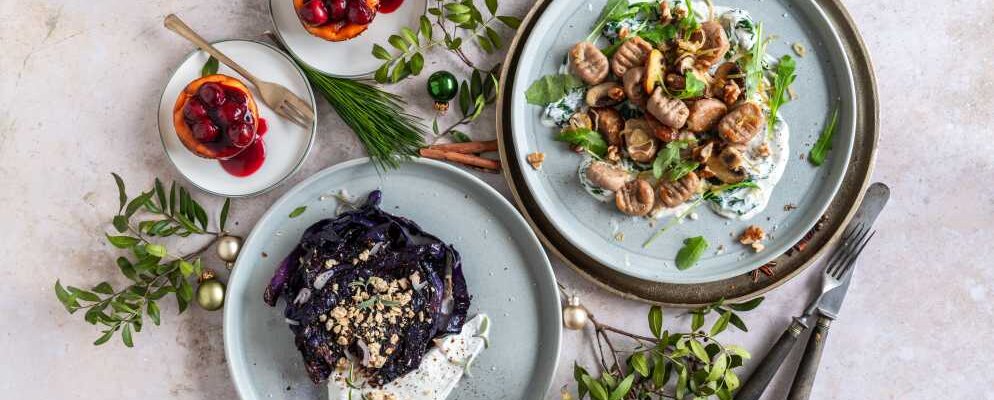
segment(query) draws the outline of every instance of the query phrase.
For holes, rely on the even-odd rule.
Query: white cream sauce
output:
[[[468,371],[473,359],[485,348],[489,337],[491,319],[486,314],[479,314],[465,323],[460,333],[437,340],[435,344],[424,356],[419,367],[415,370],[379,388],[373,388],[366,384],[349,378],[349,371],[335,371],[329,379],[329,400],[387,399],[408,400],[445,400],[455,388],[463,375]]]

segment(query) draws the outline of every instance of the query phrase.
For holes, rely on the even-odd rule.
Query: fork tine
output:
[[[859,243],[869,231],[870,227],[863,227],[863,223],[854,227],[855,232],[851,232],[851,236],[847,238],[838,248],[840,255],[835,261],[837,262],[828,269],[827,268],[826,273],[834,277],[840,275],[839,271],[845,264],[845,259],[851,250],[855,243]]]
[[[284,106],[280,105],[273,110],[280,116],[299,126],[303,127],[308,130],[311,127],[306,125],[295,116],[290,114]]]
[[[311,122],[305,117],[301,115],[299,111],[288,103],[284,103],[284,111],[286,112],[294,118],[296,123],[308,130],[311,126]]]
[[[871,233],[861,241],[858,248],[850,252],[850,256],[848,257],[844,266],[841,271],[836,278],[841,280],[849,274],[853,270],[852,267],[855,263],[855,261],[861,253],[865,248],[874,235],[875,235],[876,231],[874,231]]]
[[[826,267],[824,273],[828,275],[831,275],[832,270],[836,268],[840,259],[842,258],[854,232],[862,226],[862,222],[861,223],[848,227],[841,237],[840,244],[838,245],[830,256],[826,263]]]
[[[289,102],[293,106],[295,110],[303,116],[306,120],[310,121],[314,121],[314,113],[311,104],[299,97],[291,93],[287,96],[285,100]]]
[[[309,109],[303,109],[299,106],[291,99],[292,95],[283,99],[281,106],[285,108],[287,112],[296,116],[297,116],[299,121],[303,122],[308,127],[312,124],[313,118],[313,114],[309,112]],[[303,111],[307,110],[308,112]]]

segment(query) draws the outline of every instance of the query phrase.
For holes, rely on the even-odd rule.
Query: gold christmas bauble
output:
[[[565,327],[572,330],[580,330],[586,325],[589,319],[589,315],[586,309],[581,305],[577,296],[571,296],[568,300],[567,304],[563,309],[563,322]]]
[[[226,289],[224,284],[214,276],[213,272],[209,269],[204,271],[200,278],[198,287],[196,293],[196,300],[198,305],[204,309],[210,311],[214,311],[223,307]]]
[[[237,258],[239,254],[242,243],[242,239],[237,236],[225,235],[218,239],[216,246],[216,253],[221,260],[226,262],[227,267],[230,269]]]

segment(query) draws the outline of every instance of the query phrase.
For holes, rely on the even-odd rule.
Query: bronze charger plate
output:
[[[573,246],[554,228],[549,218],[540,211],[528,189],[521,183],[525,165],[513,155],[517,154],[512,140],[510,98],[507,94],[517,90],[513,84],[522,47],[541,15],[553,0],[538,0],[528,13],[511,44],[502,69],[497,111],[497,133],[504,176],[507,180],[517,206],[547,249],[584,277],[621,296],[655,304],[683,307],[693,307],[720,300],[739,301],[758,296],[782,284],[797,275],[820,257],[821,253],[835,241],[859,204],[872,172],[879,132],[878,104],[875,81],[869,55],[860,35],[844,6],[837,0],[819,0],[815,2],[824,12],[840,37],[850,61],[857,93],[856,114],[856,133],[853,152],[841,186],[828,208],[822,221],[805,237],[803,246],[798,246],[768,264],[764,274],[746,274],[714,282],[695,284],[678,284],[649,281],[622,274],[600,263]]]

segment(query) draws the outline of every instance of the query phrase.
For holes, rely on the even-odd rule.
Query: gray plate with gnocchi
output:
[[[651,2],[592,0],[578,2],[554,1],[542,14],[522,49],[510,96],[513,152],[507,159],[522,165],[524,187],[557,231],[577,249],[621,274],[655,282],[682,284],[713,282],[747,273],[777,257],[799,241],[823,214],[842,182],[854,146],[856,95],[852,70],[841,40],[814,1],[685,1]]]

